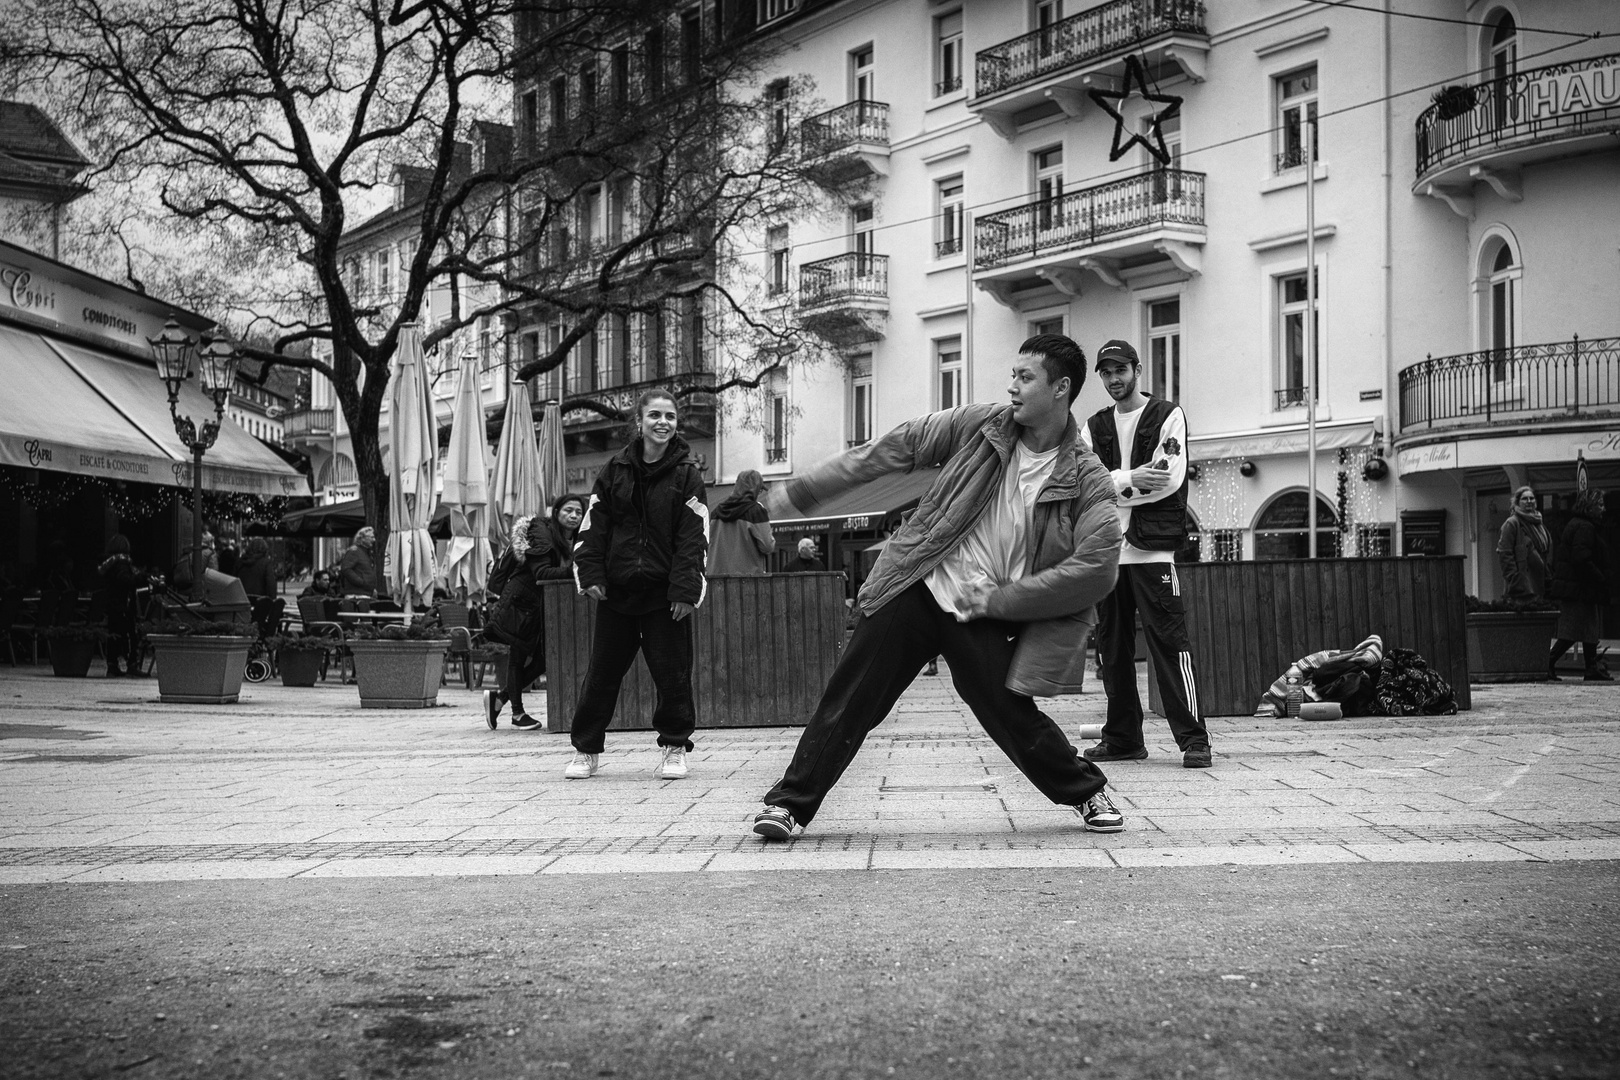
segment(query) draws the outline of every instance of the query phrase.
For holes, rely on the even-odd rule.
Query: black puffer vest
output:
[[[1159,501],[1131,506],[1131,522],[1125,533],[1127,542],[1138,549],[1152,551],[1174,551],[1185,545],[1189,537],[1187,518],[1187,483],[1185,479],[1180,487]],[[1132,469],[1154,463],[1151,456],[1159,444],[1162,424],[1176,406],[1168,400],[1149,397],[1135,433],[1128,467]],[[1114,410],[1111,405],[1095,413],[1088,421],[1093,448],[1101,463],[1111,471],[1123,468]],[[1186,453],[1182,446],[1177,453]]]

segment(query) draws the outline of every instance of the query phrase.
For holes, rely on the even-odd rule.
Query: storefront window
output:
[[[1278,496],[1260,514],[1255,527],[1255,559],[1260,560],[1309,558],[1308,508],[1305,491],[1291,491]],[[1317,557],[1337,557],[1340,553],[1336,514],[1330,504],[1319,496],[1317,500]]]

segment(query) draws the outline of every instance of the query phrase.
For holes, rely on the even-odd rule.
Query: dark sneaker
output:
[[[1146,748],[1142,747],[1131,750],[1124,750],[1113,748],[1105,743],[1100,743],[1095,746],[1085,749],[1082,756],[1088,760],[1095,761],[1118,761],[1147,759],[1148,755]]]
[[[1208,768],[1212,767],[1212,754],[1210,748],[1192,748],[1183,753],[1183,767],[1189,769]]]
[[[785,840],[791,838],[796,823],[791,813],[783,808],[769,805],[754,818],[753,832],[769,840]]]
[[[1123,817],[1104,790],[1100,791],[1078,807],[1086,827],[1089,831],[1110,832],[1124,831]]]
[[[502,703],[498,693],[494,690],[485,689],[482,694],[484,717],[488,728],[493,731],[497,726],[497,719],[501,710]]]
[[[1613,677],[1609,671],[1605,668],[1600,666],[1586,671],[1584,675],[1584,681],[1613,681]]]
[[[530,730],[537,729],[542,727],[541,722],[526,713],[519,713],[512,718],[511,723],[511,727],[521,730]]]

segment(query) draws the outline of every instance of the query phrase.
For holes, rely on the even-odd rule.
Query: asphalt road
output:
[[[1614,1077],[1620,1074],[1620,863],[1592,862],[1115,869],[805,872],[175,882],[0,886],[0,1071],[8,1077],[1085,1077]]]

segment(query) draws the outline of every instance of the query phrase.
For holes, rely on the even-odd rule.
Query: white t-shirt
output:
[[[967,621],[967,585],[984,582],[997,587],[1025,577],[1028,554],[1028,533],[1036,498],[1051,476],[1059,446],[1043,453],[1031,452],[1019,440],[1005,471],[999,492],[972,528],[926,579],[927,586],[941,608],[961,621]]]

